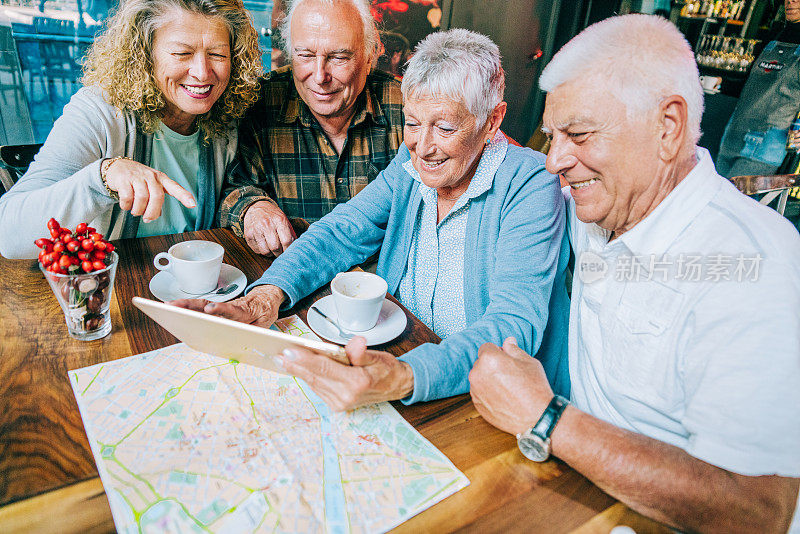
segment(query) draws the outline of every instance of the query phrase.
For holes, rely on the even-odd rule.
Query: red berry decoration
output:
[[[114,250],[114,246],[105,240],[102,234],[84,222],[77,225],[74,233],[69,229],[63,227],[52,217],[47,224],[52,239],[46,237],[35,240],[35,245],[40,248],[38,259],[43,269],[49,272],[59,274],[67,274],[90,273],[107,268],[108,254]],[[82,299],[89,299],[94,298],[95,304],[102,303],[102,295],[95,295],[95,290],[99,284],[93,279],[84,279],[82,286],[75,286],[77,298]],[[94,287],[89,291],[87,280],[94,281]]]

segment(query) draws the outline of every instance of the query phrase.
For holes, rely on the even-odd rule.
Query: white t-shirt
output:
[[[713,465],[744,475],[774,474],[800,477],[800,236],[790,223],[774,211],[744,196],[716,172],[707,150],[697,148],[698,164],[651,214],[626,233],[609,243],[609,233],[595,224],[582,223],[576,218],[574,202],[569,198],[569,230],[576,257],[569,330],[569,357],[573,404],[578,408],[614,425],[672,444]],[[797,511],[791,532],[800,532]]]

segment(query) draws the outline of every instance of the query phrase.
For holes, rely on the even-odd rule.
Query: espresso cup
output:
[[[199,295],[213,291],[218,283],[225,248],[216,243],[202,240],[190,240],[178,243],[169,248],[168,252],[161,252],[154,257],[154,264],[157,269],[169,272],[175,279],[180,289],[188,294]]]
[[[701,84],[705,90],[712,91],[717,91],[721,83],[722,79],[721,77],[711,76],[700,76]]]
[[[342,328],[356,332],[367,331],[376,325],[388,287],[387,282],[379,276],[366,272],[345,272],[337,275],[331,283],[331,289],[337,314],[337,322]]]

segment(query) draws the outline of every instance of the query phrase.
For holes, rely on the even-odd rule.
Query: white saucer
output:
[[[365,337],[368,346],[378,345],[389,342],[401,334],[405,329],[407,322],[406,315],[399,306],[387,298],[384,302],[376,326],[364,332],[354,332],[354,334]],[[308,324],[317,335],[329,341],[343,345],[348,342],[340,336],[336,328],[318,314],[310,310],[307,316]],[[337,314],[332,295],[328,295],[316,301],[314,305],[336,322]]]
[[[150,292],[158,299],[165,302],[172,300],[188,298],[198,298],[199,296],[184,292],[177,285],[175,278],[168,271],[159,271],[150,281],[149,286]],[[221,267],[220,276],[216,287],[223,287],[233,283],[237,284],[237,288],[232,292],[225,295],[211,295],[200,297],[214,302],[224,302],[232,299],[239,295],[245,288],[247,284],[247,279],[243,272],[236,267],[223,263]]]

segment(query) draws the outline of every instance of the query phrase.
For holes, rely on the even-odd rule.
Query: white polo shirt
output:
[[[651,214],[626,233],[609,243],[609,233],[594,224],[585,224],[576,219],[574,201],[569,197],[569,233],[577,257],[570,314],[569,357],[573,404],[580,409],[617,426],[675,445],[711,464],[745,475],[773,474],[800,477],[800,236],[790,223],[774,211],[741,194],[728,181],[717,174],[707,150],[697,148],[698,164]],[[792,533],[800,526],[796,516]]]

